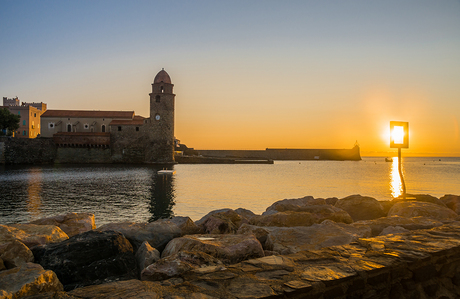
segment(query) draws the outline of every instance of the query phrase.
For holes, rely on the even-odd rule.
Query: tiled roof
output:
[[[138,125],[136,126],[143,125],[144,123],[144,117],[135,115],[133,120],[127,120],[115,119],[111,121],[109,125],[111,126],[114,125]]]
[[[129,119],[133,119],[134,115],[134,111],[112,111],[82,110],[48,110],[40,117],[71,117],[76,118],[74,117],[81,118],[116,118]]]

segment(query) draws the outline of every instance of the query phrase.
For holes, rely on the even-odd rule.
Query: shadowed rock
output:
[[[154,284],[151,282],[143,282],[139,280],[135,280],[131,280],[107,283],[108,284],[88,286],[82,288],[78,288],[72,291],[68,292],[69,295],[75,296],[75,298],[147,298],[158,299],[162,297],[158,293],[154,291]]]
[[[278,212],[293,211],[299,211],[299,208],[306,206],[313,205],[327,205],[326,200],[321,198],[316,199],[311,196],[306,196],[306,197],[294,199],[286,199],[278,201],[269,206],[266,210],[262,215],[268,215],[273,214]]]
[[[0,272],[0,298],[18,298],[35,295],[40,293],[51,292],[63,291],[63,286],[53,271],[49,270],[44,270],[42,266],[32,263],[26,263],[18,267]]]
[[[21,242],[19,240],[15,240],[8,243],[0,244],[0,257],[3,261],[4,264],[7,269],[18,267],[25,263],[34,261],[34,257],[31,250]]]
[[[237,233],[240,234],[249,234],[254,235],[259,242],[264,246],[265,243],[267,239],[269,232],[270,231],[268,231],[262,227],[257,226],[248,224],[244,224],[238,229]]]
[[[345,210],[352,217],[353,221],[368,220],[374,219],[386,216],[380,202],[375,199],[371,197],[364,196],[358,195],[352,195],[347,197],[339,199],[336,203],[335,207]]]
[[[440,198],[440,199],[447,207],[451,209],[458,214],[460,214],[460,196],[454,195],[446,195]]]
[[[169,241],[177,237],[181,236],[181,229],[174,223],[168,220],[163,220],[161,221],[157,221],[150,223],[142,223],[126,222],[105,224],[96,230],[101,231],[117,231],[121,233],[130,241],[134,248],[134,251],[138,249],[145,240],[153,247],[161,251]]]
[[[72,289],[77,286],[97,284],[116,279],[126,279],[135,277],[135,261],[131,244],[121,233],[112,231],[103,232],[95,231],[90,231],[85,233],[77,235],[65,241],[59,243],[37,246],[31,249],[37,262],[45,268],[53,270],[57,275],[67,290]]]
[[[198,221],[196,222],[199,226],[203,232],[210,234],[224,234],[235,233],[241,225],[243,223],[247,223],[247,220],[231,209],[226,209],[224,210],[214,211],[210,213]]]
[[[137,263],[137,267],[139,271],[139,275],[141,273],[143,269],[152,264],[160,259],[160,252],[156,249],[150,246],[150,244],[146,241],[144,241],[137,251],[135,255],[135,258]]]
[[[166,247],[162,253],[162,257],[166,257],[175,253],[182,251],[197,251],[206,253],[220,260],[225,264],[230,264],[239,262],[246,259],[264,256],[264,251],[259,241],[252,235],[189,235],[172,240]]]
[[[407,201],[403,201],[395,203],[388,213],[388,217],[394,216],[409,217],[413,217],[422,216],[441,221],[452,220],[456,219],[459,215],[447,207],[429,202]]]
[[[34,221],[30,222],[31,224],[44,225],[51,225],[58,226],[62,230],[70,237],[96,228],[95,222],[95,218],[94,214],[90,213],[68,213],[68,214],[39,219]]]

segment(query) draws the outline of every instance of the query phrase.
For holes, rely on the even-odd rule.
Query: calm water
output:
[[[309,195],[316,197],[343,197],[353,194],[359,194],[373,197],[379,200],[389,200],[400,193],[401,187],[397,170],[397,159],[392,163],[384,162],[384,158],[367,158],[360,161],[277,161],[272,165],[175,165],[176,174],[171,177],[157,175],[155,167],[133,165],[51,166],[0,167],[0,223],[28,222],[34,219],[70,212],[90,212],[96,214],[96,222],[98,226],[108,222],[125,221],[144,222],[171,216],[189,216],[196,221],[212,210],[223,208],[245,208],[260,214],[275,201],[287,198],[297,198]],[[408,193],[425,193],[440,197],[446,194],[460,195],[460,158],[417,158],[406,158],[402,161]]]

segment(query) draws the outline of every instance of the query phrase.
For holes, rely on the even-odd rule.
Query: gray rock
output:
[[[96,230],[101,231],[117,231],[121,233],[130,241],[134,248],[134,251],[138,249],[145,240],[153,247],[161,251],[162,251],[168,242],[173,239],[181,236],[182,231],[176,224],[168,220],[163,220],[161,221],[157,221],[150,223],[142,223],[126,222],[105,224]]]
[[[325,204],[323,205],[313,205],[297,206],[297,211],[293,211],[287,210],[282,212],[270,213],[266,213],[260,216],[255,216],[250,220],[250,224],[263,227],[270,226],[286,227],[305,226],[310,226],[321,222],[328,219],[337,222],[348,223],[352,223],[353,221],[349,214],[345,211],[336,207]]]
[[[204,233],[213,234],[221,234],[236,233],[237,229],[244,223],[248,221],[233,210],[229,209],[224,210],[214,211],[210,213],[198,221],[196,222]]]
[[[324,220],[321,224],[317,224],[307,227],[265,227],[269,232],[269,234],[264,248],[283,254],[288,254],[298,252],[304,250],[315,250],[331,246],[348,244],[362,237],[369,237],[371,234],[371,228],[356,228],[351,225],[342,223],[336,223],[330,220]]]
[[[372,220],[360,221],[355,222],[350,225],[359,228],[371,228],[372,236],[377,236],[381,234],[384,229],[391,226],[395,227],[398,226],[408,230],[427,229],[443,225],[440,221],[421,216],[413,217],[389,216],[391,217],[384,217]]]
[[[344,210],[352,217],[353,221],[368,220],[374,219],[386,216],[384,212],[383,208],[379,201],[371,197],[364,196],[358,195],[352,195],[347,197],[339,199],[334,206],[343,210]]]
[[[156,249],[150,246],[150,244],[146,241],[144,241],[137,251],[135,255],[135,257],[139,273],[148,266],[154,263],[160,259],[160,252]]]
[[[168,279],[181,275],[189,271],[200,267],[219,266],[223,266],[222,262],[216,258],[212,257],[212,256],[202,252],[198,252],[180,251],[161,259],[157,262],[146,267],[141,274],[141,280],[145,280],[156,281]]]
[[[162,253],[163,258],[178,252],[185,251],[204,252],[220,260],[225,264],[233,264],[246,259],[255,258],[264,256],[264,251],[259,241],[252,235],[225,235],[218,234],[214,235],[191,235],[177,238],[168,243],[165,249]]]
[[[444,206],[429,202],[409,201],[402,201],[394,204],[388,213],[388,217],[394,216],[409,217],[407,218],[421,216],[441,221],[450,220],[455,220],[458,216],[458,214],[448,208]]]
[[[299,208],[310,205],[327,205],[326,200],[321,198],[316,199],[311,196],[306,196],[306,197],[294,199],[286,199],[278,201],[269,206],[266,210],[262,215],[270,215],[278,212],[291,211],[295,211],[295,212],[299,211]]]
[[[0,257],[3,261],[4,264],[7,269],[18,267],[25,263],[32,262],[34,261],[34,257],[31,250],[21,242],[18,240],[14,240],[8,243],[0,244]]]

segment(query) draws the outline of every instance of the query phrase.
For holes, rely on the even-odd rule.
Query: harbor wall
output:
[[[359,145],[349,149],[272,149],[268,148],[265,150],[197,150],[199,154],[205,157],[238,158],[262,159],[279,160],[357,160],[355,161],[361,160]]]

